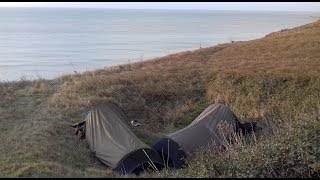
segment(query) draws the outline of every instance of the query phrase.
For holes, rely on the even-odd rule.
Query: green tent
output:
[[[239,129],[240,125],[241,125],[236,117],[232,111],[226,106],[222,104],[212,104],[201,113],[191,124],[184,128],[172,133],[167,135],[152,146],[159,154],[163,156],[164,159],[168,159],[170,166],[174,168],[181,168],[184,163],[184,158],[186,157],[190,158],[194,157],[196,150],[202,147],[206,147],[210,146],[219,149],[223,149],[226,142],[230,141],[231,139]]]
[[[91,110],[85,120],[86,124],[85,130],[88,143],[91,150],[97,158],[98,158],[105,164],[120,174],[124,174],[131,173],[138,174],[150,165],[150,163],[159,168],[163,167],[163,161],[158,153],[143,142],[137,137],[131,129],[127,119],[124,113],[116,104],[110,103],[107,103],[98,105]]]

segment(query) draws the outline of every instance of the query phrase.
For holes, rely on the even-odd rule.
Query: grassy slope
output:
[[[209,151],[200,151],[197,158],[189,162],[190,167],[180,171],[163,171],[159,173],[144,174],[148,177],[284,177],[292,176],[319,177],[320,171],[320,129],[319,117],[320,113],[320,21],[281,32],[276,32],[258,40],[222,44],[213,47],[179,53],[138,63],[128,64],[81,74],[64,76],[50,81],[40,80],[30,82],[24,81],[0,84],[0,119],[1,125],[0,177],[89,177],[114,176],[111,171],[92,156],[85,141],[78,140],[69,125],[83,119],[83,112],[95,104],[104,101],[114,101],[122,107],[129,119],[138,119],[144,126],[135,131],[146,143],[151,144],[164,134],[174,131],[187,125],[210,104],[218,102],[227,104],[242,121],[256,120],[261,130],[253,138],[253,144],[238,142],[222,154]]]

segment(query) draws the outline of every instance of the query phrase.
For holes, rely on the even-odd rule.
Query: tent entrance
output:
[[[150,148],[143,148],[137,150],[130,153],[121,160],[118,166],[114,169],[118,174],[122,174],[123,175],[128,173],[132,173],[136,175],[138,175],[144,171],[152,166],[151,164],[154,164],[157,169],[159,170],[163,168],[163,163],[158,153],[152,149]]]
[[[179,145],[174,141],[168,138],[164,138],[160,140],[157,143],[151,147],[156,150],[162,158],[165,165],[166,166],[170,168],[176,169],[180,169],[185,164],[184,160],[186,157],[186,156],[180,145]]]

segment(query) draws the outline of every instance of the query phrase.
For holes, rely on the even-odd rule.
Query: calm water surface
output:
[[[242,40],[249,40],[263,37],[267,34],[285,28],[291,28],[315,21],[311,16],[320,15],[315,13],[287,12],[254,12],[220,11],[184,11],[150,10],[119,10],[97,9],[28,8],[0,8],[0,81],[8,81],[17,80],[23,77],[28,79],[41,78],[51,79],[64,74],[74,73],[74,71],[80,72],[131,62],[138,61],[182,51],[211,46],[221,43]]]

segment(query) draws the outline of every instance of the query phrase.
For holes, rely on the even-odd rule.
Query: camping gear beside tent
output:
[[[77,135],[79,139],[85,139],[85,121],[81,122],[79,122],[72,125],[70,126],[74,128],[74,134],[75,134]]]
[[[156,169],[163,167],[163,161],[158,153],[139,139],[130,128],[130,125],[124,113],[116,104],[110,103],[106,103],[104,104],[98,105],[92,109],[86,118],[86,138],[90,148],[97,157],[105,164],[111,167],[115,171],[120,174],[124,174],[131,173],[138,174],[150,165],[149,163],[156,165]]]
[[[234,114],[227,106],[220,104],[212,104],[201,113],[189,126],[167,135],[165,138],[161,139],[155,144],[152,146],[165,160],[168,159],[169,167],[179,169],[183,166],[185,157],[190,158],[194,156],[197,149],[201,147],[204,147],[209,145],[218,149],[224,149],[224,143],[228,142],[238,129],[240,124],[238,120]]]

